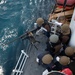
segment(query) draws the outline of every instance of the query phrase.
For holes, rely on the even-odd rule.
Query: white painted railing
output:
[[[14,68],[11,75],[21,75],[23,73],[23,69],[29,56],[23,51],[25,50],[21,50],[21,53],[17,63],[15,67],[15,70]]]

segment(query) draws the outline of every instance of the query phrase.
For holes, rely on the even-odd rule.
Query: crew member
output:
[[[61,43],[59,39],[59,36],[55,34],[52,34],[49,38],[49,42],[47,42],[47,47],[46,51],[49,51],[52,56],[53,54],[53,56],[57,53],[59,52],[62,47]]]

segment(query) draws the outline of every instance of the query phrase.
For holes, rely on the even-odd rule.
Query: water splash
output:
[[[1,4],[3,4],[7,2],[5,0],[1,0],[0,3]]]
[[[1,33],[2,34],[3,32],[3,35],[0,39],[0,48],[4,50],[7,50],[5,49],[9,46],[4,44],[8,42],[13,38],[16,37],[18,33],[17,34],[17,29],[11,29],[7,27],[8,28],[4,28]]]
[[[3,73],[4,71],[2,66],[0,66],[0,75],[5,75]]]

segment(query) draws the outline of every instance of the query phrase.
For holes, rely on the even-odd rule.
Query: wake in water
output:
[[[18,41],[8,45],[6,45],[4,44],[11,41],[15,38],[16,38],[24,33],[29,30],[32,29],[33,25],[36,21],[37,18],[40,17],[47,19],[48,19],[48,15],[50,12],[52,8],[53,4],[53,0],[19,0],[21,1],[17,0],[1,0],[0,3],[0,26],[1,24],[0,29],[0,64],[5,65],[2,67],[6,69],[6,71],[5,75],[10,75],[11,72],[13,67],[14,67],[15,63],[17,60],[20,53],[20,50],[24,48],[25,47],[21,47],[24,41],[22,43],[21,40],[18,40]],[[26,43],[28,42],[24,43],[24,46],[28,44]],[[12,64],[14,65],[11,65]]]

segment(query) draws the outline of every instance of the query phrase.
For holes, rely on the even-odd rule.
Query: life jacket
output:
[[[57,0],[57,4],[62,5],[66,4],[66,6],[71,6],[75,5],[75,0]]]
[[[71,31],[70,29],[70,33],[66,35],[63,35],[61,32],[60,37],[60,39],[62,43],[62,44],[67,46],[69,43],[71,36]]]
[[[75,4],[75,0],[57,0],[57,4],[59,8],[63,8],[64,6],[67,10],[68,9],[74,8]]]

